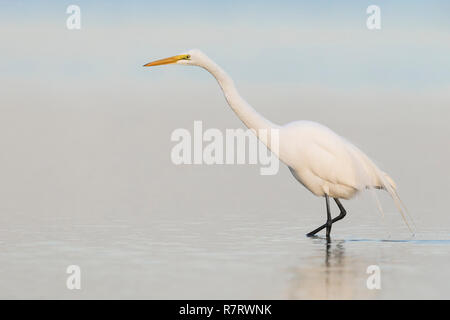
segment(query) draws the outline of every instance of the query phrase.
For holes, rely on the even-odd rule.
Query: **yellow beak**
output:
[[[145,64],[144,67],[146,67],[162,65],[175,63],[180,60],[184,59],[188,59],[191,57],[187,54],[185,54],[181,55],[174,56],[167,58],[158,60]]]

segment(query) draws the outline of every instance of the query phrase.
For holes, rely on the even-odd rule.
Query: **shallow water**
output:
[[[317,106],[303,109],[303,118],[319,120],[356,143],[371,156],[375,154],[399,185],[399,191],[417,225],[415,237],[411,235],[385,193],[377,192],[387,214],[383,219],[377,211],[375,202],[369,194],[344,202],[348,215],[333,226],[331,243],[322,238],[308,238],[304,235],[323,223],[326,217],[324,201],[310,194],[292,178],[287,168],[282,166],[276,176],[259,176],[259,166],[174,166],[170,160],[170,132],[179,127],[191,128],[194,120],[203,118],[205,127],[238,128],[242,126],[231,111],[203,108],[174,112],[159,108],[123,108],[122,102],[111,102],[108,108],[34,108],[22,107],[1,109],[0,138],[3,153],[0,159],[0,190],[2,197],[0,205],[0,298],[155,298],[262,299],[343,298],[380,299],[403,298],[449,298],[450,276],[446,267],[450,264],[450,216],[445,201],[449,187],[448,171],[449,151],[441,146],[450,134],[447,124],[448,111],[439,104],[418,115],[418,107],[408,106],[409,112],[400,112],[388,105],[384,108],[341,108],[333,114]],[[81,267],[81,290],[68,290],[66,269],[70,264]],[[381,289],[369,290],[366,285],[369,265],[378,265],[381,273]],[[283,108],[285,120],[299,118],[297,109]],[[261,109],[269,117],[285,122],[272,108]],[[377,119],[383,119],[383,129],[379,127]],[[337,216],[339,210],[333,205],[333,214]],[[391,113],[391,119],[384,119],[386,113]]]
[[[139,218],[108,221],[62,219],[17,223],[1,230],[2,237],[0,258],[1,266],[1,298],[206,298],[217,299],[243,298],[295,299],[308,298],[449,298],[448,285],[450,279],[446,266],[449,261],[450,241],[445,239],[445,232],[424,232],[412,237],[405,233],[404,237],[380,238],[376,235],[384,232],[369,225],[354,227],[335,227],[336,236],[329,242],[322,238],[306,238],[300,220],[288,215],[276,221],[258,218],[256,214],[244,218],[238,214],[230,214],[224,218],[211,221],[208,217],[176,219],[159,219]],[[82,271],[82,290],[70,292],[65,286],[67,265],[78,264]],[[369,275],[365,272],[370,265],[379,265],[381,273],[381,290],[369,290],[365,284]]]

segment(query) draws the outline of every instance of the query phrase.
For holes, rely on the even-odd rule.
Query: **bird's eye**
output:
[[[186,59],[190,59],[191,57],[192,56],[188,55],[187,54]]]

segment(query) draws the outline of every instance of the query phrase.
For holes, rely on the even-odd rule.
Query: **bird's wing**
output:
[[[404,221],[411,232],[414,232],[408,220],[412,221],[412,225],[416,228],[413,220],[407,211],[397,192],[395,184],[391,178],[386,173],[382,171],[360,150],[355,146],[341,137],[330,131],[315,135],[311,140],[308,148],[306,154],[308,158],[309,167],[312,172],[322,179],[329,182],[349,186],[361,190],[368,188],[378,188],[385,189],[391,196]],[[383,213],[380,204],[379,209]]]
[[[413,219],[409,215],[397,192],[395,183],[385,172],[381,171],[369,157],[355,146],[326,127],[316,123],[302,122],[300,125],[296,124],[296,128],[300,130],[296,132],[301,150],[300,151],[301,166],[324,181],[334,184],[338,184],[350,187],[361,191],[368,188],[378,188],[386,190],[392,198],[403,219],[410,230],[412,230],[407,218],[415,225]],[[381,206],[379,205],[380,212],[383,212]],[[294,123],[290,126],[294,127]]]
[[[305,157],[309,168],[315,175],[328,182],[348,186],[356,189],[361,190],[369,186],[377,186],[376,178],[373,172],[374,165],[367,156],[350,143],[330,130],[321,129],[316,131],[309,141],[305,151]]]

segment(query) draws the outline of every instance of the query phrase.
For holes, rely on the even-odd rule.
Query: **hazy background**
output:
[[[447,284],[450,280],[443,267],[449,263],[450,216],[447,207],[449,183],[450,29],[448,1],[360,1],[334,2],[264,1],[228,2],[194,1],[131,1],[121,4],[109,1],[0,1],[0,298],[386,298],[403,297],[450,298]],[[305,118],[323,123],[359,146],[396,180],[401,195],[420,229],[413,242],[381,242],[385,239],[410,240],[410,236],[388,198],[380,194],[388,216],[382,220],[371,197],[363,197],[344,203],[349,215],[332,228],[336,239],[329,247],[321,240],[306,239],[303,235],[325,221],[324,200],[314,197],[295,181],[284,165],[277,176],[259,176],[259,166],[175,166],[170,162],[171,132],[178,128],[193,129],[193,120],[202,120],[204,128],[242,128],[242,124],[226,104],[213,78],[200,68],[173,66],[148,69],[141,66],[152,60],[184,52],[192,48],[199,48],[227,70],[236,82],[242,95],[259,111],[278,124]],[[366,267],[377,263],[382,269],[383,289],[375,292],[365,288]],[[74,263],[82,268],[82,291],[70,291],[65,288],[66,267]],[[81,30],[66,30],[66,7],[72,3],[81,7]],[[371,31],[366,28],[366,8],[373,3],[381,7],[381,30]]]

